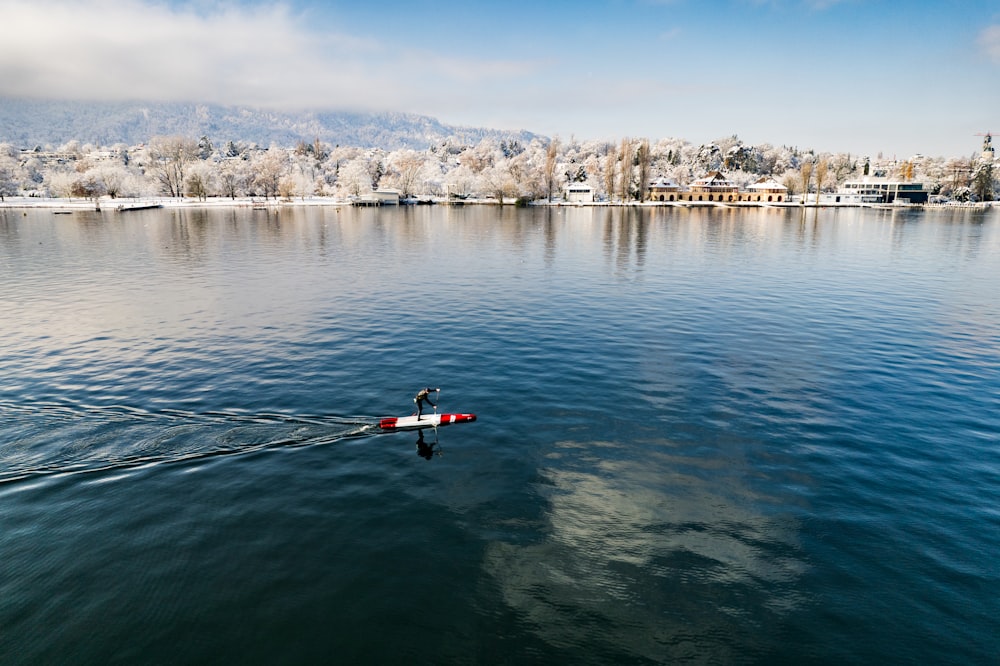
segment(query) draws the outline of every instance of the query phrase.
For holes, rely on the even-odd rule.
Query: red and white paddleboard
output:
[[[455,423],[471,422],[476,420],[476,414],[424,414],[418,419],[416,415],[404,417],[389,417],[381,419],[379,424],[381,429],[390,431],[413,430],[449,425]]]

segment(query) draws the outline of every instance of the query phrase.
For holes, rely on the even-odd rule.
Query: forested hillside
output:
[[[55,147],[71,141],[102,146],[144,144],[155,136],[205,137],[217,144],[233,141],[252,143],[265,147],[270,145],[293,146],[300,141],[312,142],[317,139],[327,144],[393,150],[402,148],[425,149],[454,136],[472,144],[489,137],[498,138],[512,136],[525,143],[533,138],[529,132],[504,132],[488,129],[447,126],[433,118],[403,113],[365,113],[338,111],[277,112],[245,107],[174,103],[42,101],[0,98],[0,141],[20,148]]]

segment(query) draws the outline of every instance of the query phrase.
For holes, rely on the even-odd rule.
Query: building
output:
[[[787,201],[788,197],[788,191],[786,187],[776,181],[772,178],[761,178],[753,184],[748,187],[748,191],[741,194],[740,201],[755,202],[763,202],[774,203]]]
[[[398,190],[388,189],[382,189],[372,192],[371,196],[374,200],[378,201],[380,205],[398,205],[400,201],[400,193]]]
[[[928,202],[930,192],[920,182],[903,181],[877,177],[865,177],[859,180],[846,181],[833,197],[833,203],[900,203],[922,204]]]
[[[354,199],[353,202],[355,206],[369,206],[398,205],[400,202],[400,195],[399,191],[390,189],[383,189],[370,192]]]
[[[739,190],[736,183],[727,179],[720,171],[715,171],[702,178],[696,180],[691,183],[687,192],[683,192],[680,200],[694,202],[732,202],[739,201]]]
[[[669,202],[678,201],[681,189],[679,185],[673,181],[669,179],[661,177],[651,183],[647,189],[647,200],[655,202]]]
[[[571,183],[567,185],[565,193],[565,200],[569,203],[593,203],[595,199],[593,188],[583,183]]]

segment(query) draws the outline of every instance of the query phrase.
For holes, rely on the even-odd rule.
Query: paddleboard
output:
[[[387,417],[380,420],[380,428],[391,431],[414,430],[444,426],[456,423],[471,422],[476,420],[476,414],[424,414],[419,418],[415,415],[404,417]]]

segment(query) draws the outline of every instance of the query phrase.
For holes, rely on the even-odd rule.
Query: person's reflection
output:
[[[427,460],[431,460],[435,453],[440,456],[440,451],[435,451],[435,447],[438,443],[436,440],[429,444],[425,442],[423,430],[418,430],[418,438],[416,443],[417,451],[417,455],[418,455]]]

